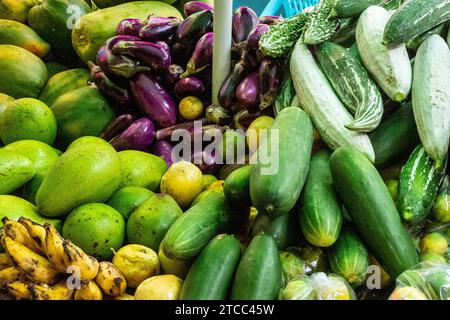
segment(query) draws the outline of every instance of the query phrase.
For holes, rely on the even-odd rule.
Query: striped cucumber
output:
[[[279,113],[271,127],[266,138],[261,141],[257,154],[257,163],[252,166],[250,177],[250,193],[253,205],[257,208],[259,212],[271,217],[281,216],[292,210],[300,195],[308,172],[313,142],[313,127],[309,117],[301,108],[289,107]]]
[[[432,206],[438,192],[440,184],[444,176],[444,168],[435,168],[433,160],[428,155],[421,144],[414,151],[409,158],[407,162],[401,170],[399,186],[399,194],[397,202],[397,206],[404,221],[409,223],[416,224],[425,219],[431,211]]]
[[[325,42],[318,47],[316,51],[316,56],[324,72],[337,95],[349,111],[355,115],[355,120],[351,123],[347,124],[346,128],[354,131],[365,132],[372,132],[380,123],[383,115],[384,107],[382,97],[380,92],[374,81],[370,77],[368,73],[361,63],[358,56],[356,56],[350,51],[339,45],[329,42]]]
[[[369,254],[365,246],[353,230],[348,226],[344,226],[338,239],[328,252],[329,261],[330,263],[331,271],[346,279],[349,284],[353,287],[357,287],[363,284],[366,278],[369,265]]]
[[[358,22],[356,30],[356,40],[361,57],[364,64],[379,86],[389,97],[392,101],[401,102],[406,99],[410,92],[412,81],[412,69],[406,46],[402,45],[390,49],[384,44],[383,35],[385,27],[391,15],[386,9],[376,6],[372,6],[363,12]]]
[[[240,245],[238,240],[234,236],[221,234],[217,236],[206,246],[195,260],[188,273],[184,281],[180,297],[181,300],[226,300],[235,270],[239,262],[240,254]]]
[[[360,15],[364,10],[373,5],[380,5],[387,0],[336,0],[335,6],[333,10],[332,15],[334,17],[342,18],[346,18]]]
[[[413,110],[420,138],[425,149],[431,158],[436,161],[436,166],[442,166],[448,150],[450,135],[450,49],[444,40],[439,35],[432,35],[426,40],[420,46],[416,56],[414,68],[414,77],[412,94]]]
[[[286,108],[291,106],[293,100],[296,94],[292,78],[288,68],[289,68],[289,61],[287,61],[287,65],[285,69],[280,89],[274,103],[274,114],[276,115],[282,110]]]
[[[444,37],[447,31],[447,25],[448,24],[444,23],[440,25],[410,40],[406,43],[407,48],[410,50],[417,50],[424,41],[429,37],[434,34],[440,35],[440,36]]]
[[[384,33],[384,41],[390,46],[395,46],[404,43],[413,38],[429,30],[450,19],[450,0],[415,0],[405,2],[392,16],[386,26]]]
[[[343,218],[341,206],[339,202],[333,186],[330,164],[330,156],[329,151],[321,150],[312,157],[309,171],[303,194],[301,209],[299,211],[300,226],[303,234],[308,242],[319,247],[328,247],[334,244],[340,233]]]
[[[374,163],[375,158],[373,148],[369,139],[366,134],[348,130],[345,126],[354,120],[354,119],[339,99],[329,82],[306,45],[299,40],[297,43],[291,57],[291,73],[299,101],[303,108],[310,116],[319,134],[326,144],[333,150],[342,146],[351,145],[355,147],[362,152]]]
[[[358,19],[357,17],[353,18],[349,18],[341,19],[339,21],[339,27],[336,32],[333,36],[331,40],[334,43],[341,45],[341,46],[348,47],[355,43],[355,32]]]
[[[387,272],[394,278],[415,265],[419,262],[418,254],[411,238],[403,224],[394,202],[383,180],[377,170],[363,154],[353,147],[342,147],[333,153],[330,159],[334,185],[350,216],[356,231]]]

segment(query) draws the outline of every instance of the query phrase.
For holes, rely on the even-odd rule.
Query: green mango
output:
[[[99,93],[97,89],[91,87],[85,86],[58,97],[51,107],[56,119],[58,128],[57,133],[56,144],[58,147],[65,148],[72,142],[77,139],[84,136],[98,136],[102,131],[115,117],[114,111],[104,97]]]
[[[121,177],[121,162],[116,152],[109,147],[96,144],[83,144],[79,146],[72,148],[59,157],[54,167],[49,171],[44,180],[36,195],[36,203],[40,211],[44,216],[51,217],[61,216],[66,214],[83,204],[95,202],[106,202],[115,192],[118,189]]]
[[[113,196],[107,203],[109,205],[118,211],[126,219],[128,219],[132,212],[147,199],[154,195],[154,193],[147,189],[139,187],[125,187],[118,190]]]
[[[0,194],[9,194],[17,189],[33,178],[36,173],[36,170],[31,160],[28,158],[20,154],[2,149],[0,149]]]
[[[167,166],[164,160],[161,158],[151,154],[139,151],[128,150],[119,152],[118,154],[122,164],[122,177],[120,187],[126,187],[130,186],[141,187],[154,191],[159,187],[162,177],[167,170]]]
[[[91,136],[85,136],[76,140],[69,145],[66,150],[67,151],[73,148],[88,144],[99,144],[103,146],[109,147],[111,150],[115,150],[113,146],[109,143],[103,139],[97,137]]]
[[[14,101],[15,99],[5,94],[1,93],[0,94],[0,118],[2,113],[10,103]]]
[[[49,79],[55,75],[61,72],[68,70],[69,68],[66,66],[57,62],[51,61],[49,62],[45,62],[48,71],[48,75]]]
[[[174,199],[170,195],[162,194],[156,194],[142,203],[131,215],[127,224],[127,235],[129,243],[140,244],[146,246],[157,252],[160,244],[165,235],[170,227],[183,212]]]

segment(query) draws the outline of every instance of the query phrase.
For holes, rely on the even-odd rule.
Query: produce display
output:
[[[324,0],[292,17],[260,16],[250,7],[238,7],[231,13],[231,68],[226,75],[213,72],[219,36],[213,1],[41,0],[0,0],[0,300],[450,300],[450,173],[448,167],[450,127],[450,0]],[[220,78],[218,94],[212,95]]]

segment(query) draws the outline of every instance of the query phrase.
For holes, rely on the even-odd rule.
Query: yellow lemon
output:
[[[247,135],[246,140],[249,148],[252,153],[257,151],[259,147],[260,141],[266,137],[270,128],[274,122],[274,118],[267,116],[261,116],[254,120],[250,125],[247,131]]]
[[[136,290],[135,295],[135,300],[178,300],[182,288],[183,280],[173,275],[160,275],[148,279],[141,283]]]
[[[194,120],[202,116],[203,112],[203,104],[201,100],[195,97],[189,96],[191,97],[186,97],[182,99],[179,105],[179,110],[180,114],[184,119],[189,120]]]
[[[420,252],[423,253],[428,252],[432,252],[436,253],[440,255],[444,255],[447,251],[448,247],[448,243],[446,238],[442,234],[435,232],[434,232],[427,235],[423,238],[420,241]]]

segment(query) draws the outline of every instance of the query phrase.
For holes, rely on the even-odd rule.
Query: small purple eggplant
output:
[[[132,150],[145,151],[152,143],[154,139],[155,135],[155,128],[151,120],[146,118],[142,118],[135,121],[124,131],[119,135],[114,138],[110,141],[111,145],[118,151],[125,150]]]
[[[181,79],[181,75],[184,73],[184,69],[180,66],[175,64],[172,64],[169,68],[169,69],[165,71],[162,75],[162,80],[164,84],[167,89],[172,90],[175,86],[176,83]]]
[[[249,34],[253,29],[259,22],[258,16],[253,10],[248,7],[239,7],[233,15],[232,22],[232,31],[234,43],[238,44],[246,40]]]
[[[195,164],[202,172],[204,174],[214,174],[220,169],[221,165],[217,164],[217,161],[214,150],[210,153],[205,151],[195,154],[193,154],[191,158],[191,162]]]
[[[171,59],[170,52],[167,52],[164,48],[159,45],[153,43],[142,41],[121,41],[114,45],[112,50],[114,54],[122,55],[126,55],[131,57],[146,65],[150,66],[154,70],[164,70],[168,69],[171,64]]]
[[[101,138],[107,141],[110,141],[125,130],[132,124],[134,120],[134,116],[130,114],[123,114],[118,117],[111,122],[103,131],[100,135],[100,139]]]
[[[212,123],[219,125],[223,125],[228,124],[231,118],[231,117],[227,110],[223,108],[219,105],[210,105],[206,110],[206,117],[209,122]]]
[[[143,41],[153,42],[160,41],[167,41],[175,32],[180,24],[180,19],[173,17],[164,18],[166,17],[159,17],[152,15],[149,18],[148,22],[145,26],[140,29],[139,36]]]
[[[168,168],[169,167],[173,164],[172,155],[173,146],[167,141],[166,140],[162,140],[160,141],[155,141],[151,148],[151,153],[162,158],[166,163]]]
[[[260,98],[260,109],[262,110],[272,106],[275,100],[281,84],[283,74],[281,64],[275,61],[270,59],[266,59],[261,63],[259,71],[260,89],[261,89]]]
[[[246,77],[247,73],[246,67],[247,67],[245,62],[241,60],[237,63],[235,65],[232,72],[228,76],[224,82],[219,92],[219,102],[222,107],[230,111],[231,106],[235,103],[236,99],[236,90],[241,81]]]
[[[192,15],[193,14],[206,10],[213,10],[213,7],[210,5],[206,3],[198,1],[190,1],[185,4],[183,9],[184,11],[185,16],[188,17]]]
[[[207,119],[197,119],[199,120],[183,122],[172,126],[161,129],[156,132],[156,140],[160,141],[162,140],[166,140],[170,139],[173,133],[177,130],[188,130],[194,127],[194,126],[197,122],[201,124],[202,126],[207,123]]]
[[[260,99],[260,92],[261,94],[259,79],[259,72],[253,72],[242,81],[237,88],[236,93],[237,98],[244,106],[248,108],[252,108],[258,106]]]
[[[188,77],[178,81],[175,85],[175,92],[178,98],[181,99],[188,96],[194,96],[200,98],[202,98],[202,96],[205,91],[205,87],[200,79],[199,79],[195,77]]]
[[[160,127],[168,127],[176,124],[177,118],[177,107],[175,102],[167,91],[148,73],[140,73],[130,81],[131,91],[136,102],[144,114],[157,124]]]
[[[187,65],[187,71],[182,75],[182,79],[192,75],[196,74],[200,72],[212,64],[213,46],[214,35],[212,31],[202,36],[197,43],[195,47],[194,52],[190,60]]]
[[[250,33],[247,39],[247,47],[250,49],[257,50],[259,47],[259,42],[262,36],[269,31],[270,27],[268,25],[264,24],[258,24]]]
[[[167,42],[163,41],[158,41],[154,43],[159,46],[164,50],[170,55],[171,53],[171,49]]]
[[[146,25],[139,19],[123,19],[119,24],[116,30],[116,35],[127,35],[137,37],[139,37],[139,31]]]
[[[111,76],[117,76],[126,78],[130,78],[137,74],[137,73],[150,71],[149,67],[141,65],[137,62],[125,56],[117,55],[112,52],[112,48],[118,43],[122,41],[135,41],[140,39],[132,36],[120,35],[122,36],[115,36],[109,39],[104,46],[100,48],[98,52],[96,57],[97,63],[103,71],[107,74]]]
[[[115,83],[103,72],[101,68],[90,61],[87,62],[88,66],[91,72],[91,79],[97,88],[112,104],[117,106],[120,108],[119,112],[132,112],[134,104],[128,89],[120,86]]]
[[[275,24],[284,20],[281,16],[264,16],[259,18],[259,23],[261,24],[265,24],[270,26]]]

